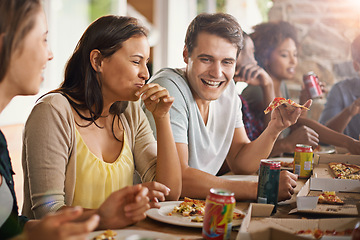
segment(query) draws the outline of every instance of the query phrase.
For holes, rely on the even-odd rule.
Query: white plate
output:
[[[290,163],[294,161],[294,157],[272,157],[274,158],[269,158],[269,160],[280,161]]]
[[[317,149],[313,150],[314,153],[321,154],[332,154],[336,152],[336,151],[335,147],[330,145],[331,146],[324,146],[320,145]],[[293,157],[294,156],[294,152],[291,153],[287,152],[283,154]]]
[[[134,240],[147,239],[172,240],[177,240],[178,238],[168,234],[153,231],[141,230],[127,230],[123,229],[125,230],[114,230],[117,234],[115,237],[116,240]],[[91,240],[95,237],[103,233],[105,231],[96,231],[89,234],[89,238],[87,239]]]
[[[179,205],[182,201],[168,201],[166,202],[161,202],[161,207],[160,209],[154,208],[150,209],[146,212],[147,216],[155,220],[166,223],[181,226],[198,228],[202,228],[203,224],[202,222],[191,222],[191,217],[186,217],[182,216],[179,214],[173,214],[169,217],[169,213],[173,211],[174,207]],[[242,219],[236,219],[238,220],[233,220],[232,225],[233,226],[238,226],[242,223]],[[235,211],[240,212],[239,210],[235,210]]]
[[[230,180],[239,181],[247,181],[258,182],[258,176],[256,175],[221,175],[223,176],[218,176],[221,178]]]
[[[336,150],[334,146],[320,146],[318,151],[316,148],[314,151],[314,153],[321,154],[332,154],[336,152]]]

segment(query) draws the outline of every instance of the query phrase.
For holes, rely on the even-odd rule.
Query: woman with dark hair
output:
[[[40,83],[44,80],[42,75],[47,62],[53,58],[52,52],[49,49],[47,42],[47,27],[46,18],[40,0],[0,0],[0,7],[0,113],[5,108],[12,98],[18,95],[33,95],[39,92]],[[50,216],[47,216],[41,220],[29,220],[24,216],[19,216],[17,201],[14,188],[13,171],[5,137],[0,130],[0,239],[37,239],[87,239],[86,235],[96,227],[99,221],[99,216],[94,216],[84,222],[70,222],[82,215],[82,208],[78,207],[62,211]]]
[[[47,94],[40,99],[31,113],[25,125],[23,150],[24,188],[24,213],[31,218],[39,218],[49,212],[54,212],[70,206],[81,206],[86,208],[83,217],[96,212],[100,217],[99,228],[120,228],[145,218],[145,212],[149,207],[148,200],[152,207],[159,207],[158,201],[179,199],[181,189],[181,173],[180,166],[170,124],[169,110],[174,100],[165,89],[156,84],[144,84],[149,77],[147,66],[150,52],[146,31],[137,19],[129,17],[104,16],[92,23],[83,34],[67,64],[65,71],[65,79],[59,88]],[[138,102],[140,97],[153,115],[157,125],[157,143],[155,140],[146,117]],[[143,183],[132,187],[134,173],[139,175]],[[120,194],[124,190],[133,188],[137,190],[124,196]],[[142,196],[146,189],[147,195]]]
[[[273,89],[256,86],[249,86],[243,91],[242,95],[249,103],[251,111],[260,118],[264,120],[264,126],[267,126],[267,120],[264,116],[263,110],[270,103],[270,99],[266,97],[272,93],[276,97],[290,98],[286,85],[286,80],[294,78],[296,69],[298,62],[297,56],[299,46],[295,27],[288,22],[280,21],[278,22],[269,22],[260,24],[254,27],[254,31],[250,36],[254,43],[256,61],[269,75],[273,82]],[[332,145],[347,148],[352,154],[360,154],[360,142],[354,139],[334,131],[321,124],[314,120],[308,118],[303,114],[298,120],[296,124],[285,130],[282,135],[275,143],[270,156],[277,156],[286,153],[294,152],[296,144],[300,143],[310,145],[315,149],[320,142]],[[300,94],[300,103],[304,104],[309,97],[308,93],[303,89]]]

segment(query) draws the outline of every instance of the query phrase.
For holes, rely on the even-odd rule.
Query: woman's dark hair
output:
[[[237,56],[238,56],[243,46],[243,35],[242,30],[239,24],[236,19],[232,16],[228,14],[222,13],[208,14],[210,13],[203,13],[194,18],[188,27],[185,39],[185,45],[190,56],[197,43],[197,37],[199,33],[204,32],[216,35],[227,40],[234,45],[237,49]]]
[[[111,15],[101,17],[92,23],[86,30],[79,41],[72,56],[67,63],[65,70],[65,77],[60,87],[52,92],[60,92],[67,98],[72,106],[82,119],[89,121],[88,126],[95,122],[101,115],[103,111],[103,103],[102,86],[100,76],[93,68],[90,61],[90,54],[92,50],[97,49],[101,54],[102,59],[110,57],[118,50],[122,47],[123,42],[135,36],[147,36],[147,30],[139,22],[136,18],[121,16],[116,16]],[[119,101],[112,104],[108,111],[115,116],[119,116],[126,108],[128,102],[121,102]],[[90,117],[83,116],[79,110],[88,110]]]
[[[255,52],[255,57],[260,67],[265,68],[265,64],[270,57],[272,53],[284,40],[289,38],[293,40],[298,47],[297,32],[294,26],[287,22],[283,21],[278,21],[276,22],[268,22],[259,24],[254,27],[254,32],[250,36],[254,42]]]
[[[0,82],[2,81],[8,69],[10,62],[11,57],[15,50],[18,49],[22,50],[24,40],[26,36],[35,25],[35,17],[37,12],[41,10],[41,0],[0,0],[0,63]]]

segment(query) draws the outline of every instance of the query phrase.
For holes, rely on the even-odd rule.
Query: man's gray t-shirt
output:
[[[243,127],[241,107],[241,102],[235,90],[235,85],[232,80],[222,94],[218,99],[210,102],[208,121],[206,125],[205,124],[199,110],[188,84],[183,70],[166,68],[161,70],[152,77],[149,82],[154,82],[166,88],[175,99],[170,111],[171,124],[174,137],[176,143],[184,143],[188,145],[189,161],[189,166],[214,175],[219,171],[227,155],[231,145],[235,128]],[[155,135],[156,131],[155,124],[151,113],[145,109],[145,111]]]

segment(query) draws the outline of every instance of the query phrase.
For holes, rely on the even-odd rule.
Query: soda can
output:
[[[272,214],[276,213],[278,198],[279,183],[281,163],[280,161],[275,161],[264,159],[260,162],[259,178],[257,196],[257,202],[260,203],[273,204],[274,208]]]
[[[313,151],[311,146],[307,145],[300,144],[296,144],[296,146],[294,154],[294,173],[298,175],[299,178],[308,178],[312,175],[313,167]]]
[[[317,75],[312,71],[311,71],[306,74],[304,74],[303,79],[305,87],[307,90],[309,94],[312,99],[321,97],[323,93],[322,92]]]
[[[225,240],[230,239],[232,226],[233,213],[235,206],[236,201],[233,193],[227,190],[211,188],[210,190],[210,194],[207,196],[205,206],[205,214],[203,223],[202,234],[202,238],[209,240]]]

